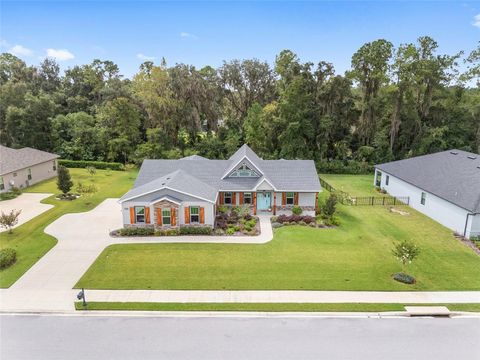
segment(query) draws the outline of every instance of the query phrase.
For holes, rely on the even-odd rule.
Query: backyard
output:
[[[98,191],[93,194],[85,195],[76,200],[71,201],[59,200],[52,196],[41,202],[54,205],[54,207],[15,229],[12,234],[0,233],[0,250],[7,247],[16,249],[17,255],[17,262],[9,268],[0,271],[0,288],[9,287],[46,253],[56,244],[57,240],[43,232],[45,227],[64,214],[88,211],[92,209],[107,198],[115,198],[121,196],[131,187],[136,176],[136,171],[119,171],[97,170],[96,175],[91,175],[84,169],[69,169],[75,186],[80,181],[85,185],[94,184]],[[59,191],[56,186],[56,179],[51,179],[28,188],[24,192],[51,193],[58,195]]]
[[[320,229],[298,226],[283,227],[275,230],[273,240],[263,245],[225,244],[133,244],[108,246],[80,280],[76,286],[91,289],[204,289],[271,290],[275,289],[314,290],[480,290],[480,257],[453,237],[451,231],[410,208],[402,207],[410,215],[401,215],[381,206],[350,206],[338,205],[340,224],[338,228]],[[392,274],[401,270],[401,264],[391,255],[394,243],[405,239],[415,242],[422,249],[418,259],[407,270],[418,279],[416,285],[405,285],[392,280]],[[374,195],[372,176],[328,175],[323,178],[333,186],[354,195]],[[320,198],[325,198],[328,193],[324,192]]]

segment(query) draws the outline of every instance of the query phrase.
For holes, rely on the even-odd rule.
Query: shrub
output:
[[[222,229],[226,229],[228,224],[227,222],[228,218],[228,215],[225,213],[221,213],[216,216],[216,227]]]
[[[0,227],[7,229],[9,233],[12,233],[12,229],[18,222],[18,218],[22,211],[23,210],[17,210],[13,209],[8,213],[4,213],[3,210],[0,214]]]
[[[302,221],[306,223],[307,224],[311,224],[309,223],[315,222],[315,218],[311,216],[306,215],[306,216],[303,217]]]
[[[243,218],[248,221],[249,219],[250,221],[253,217],[250,213],[246,213],[248,214],[245,214]]]
[[[115,162],[88,161],[80,160],[68,160],[62,159],[58,161],[58,165],[62,165],[68,168],[82,168],[93,167],[97,169],[105,169],[121,171],[125,170],[125,166],[123,164]]]
[[[214,230],[214,235],[220,236],[225,235],[225,231],[221,229],[218,228]]]
[[[83,185],[83,183],[79,182],[78,183],[76,187],[76,191],[81,194],[93,193],[97,192],[97,189],[95,185],[93,184],[87,185]]]
[[[90,175],[93,176],[96,174],[96,168],[93,166],[86,166],[85,168]]]
[[[303,210],[302,209],[300,206],[296,205],[292,207],[292,213],[295,215],[301,215]]]
[[[65,194],[61,194],[56,197],[61,200],[66,200],[71,201],[77,199],[77,195],[69,193]]]
[[[130,227],[128,228],[123,228],[118,231],[118,235],[121,236],[149,236],[154,235],[154,228],[150,227]]]
[[[415,259],[419,256],[420,250],[415,244],[407,240],[403,240],[402,242],[397,243],[391,253],[402,263],[403,270],[405,270],[406,265],[411,263]]]
[[[278,222],[274,222],[271,224],[272,228],[276,229],[274,228],[279,228],[283,226],[284,225]]]
[[[337,201],[337,197],[335,193],[331,193],[330,195],[322,206],[321,208],[322,212],[322,216],[326,218],[331,218],[335,214]]]
[[[235,233],[235,229],[230,227],[228,229],[227,227],[226,234],[229,235],[233,235]]]
[[[251,220],[247,221],[247,223],[246,224],[251,227],[255,227],[255,226],[257,222],[257,220],[253,218]]]
[[[211,235],[213,231],[211,227],[203,226],[184,226],[180,227],[180,234],[183,235]]]
[[[403,272],[399,272],[394,274],[393,279],[400,282],[407,284],[414,284],[416,281],[414,277],[407,274]]]
[[[218,212],[222,214],[227,214],[229,209],[227,206],[219,206],[218,208]]]
[[[58,169],[57,186],[60,191],[62,191],[62,193],[66,194],[69,192],[73,185],[70,174],[68,168],[67,168],[63,166],[59,166]]]
[[[0,251],[0,269],[4,269],[7,268],[16,262],[16,252],[14,249],[10,248],[6,248],[1,250]]]

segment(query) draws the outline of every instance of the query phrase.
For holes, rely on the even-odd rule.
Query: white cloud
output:
[[[10,44],[5,40],[4,39],[0,39],[0,47],[10,47]]]
[[[180,37],[185,38],[199,39],[197,38],[199,37],[195,35],[187,32],[181,32],[180,35]]]
[[[136,54],[137,58],[142,60],[149,61],[155,60],[155,57],[151,56],[148,56],[141,53]]]
[[[9,48],[8,52],[16,56],[24,56],[28,57],[33,55],[33,51],[21,45],[15,45],[10,49]]]
[[[74,59],[74,55],[69,51],[65,49],[53,49],[49,48],[51,49],[47,49],[47,57],[55,58],[56,60],[60,61],[64,61]]]
[[[474,17],[474,22],[472,24],[473,26],[478,27],[480,28],[480,14],[479,14],[475,16]]]

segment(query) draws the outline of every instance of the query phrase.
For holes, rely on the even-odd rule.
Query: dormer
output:
[[[245,143],[240,149],[231,156],[229,160],[231,161],[230,165],[227,169],[222,178],[223,179],[230,177],[239,178],[256,177],[260,177],[264,175],[260,167],[261,160]]]

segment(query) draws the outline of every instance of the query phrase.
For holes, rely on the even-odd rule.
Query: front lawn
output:
[[[403,208],[410,212],[408,216],[392,213],[385,206],[339,206],[340,228],[320,229],[298,226],[288,226],[275,230],[273,241],[262,245],[240,244],[130,244],[108,246],[75,286],[90,289],[175,289],[244,290],[382,290],[480,290],[480,257],[453,237],[451,231],[410,208]],[[418,282],[413,286],[402,284],[391,279],[392,274],[401,270],[400,264],[391,254],[394,243],[404,239],[412,240],[421,247],[420,257],[409,267],[408,272],[415,276]]]
[[[7,248],[14,248],[17,253],[17,261],[13,266],[0,271],[0,288],[10,287],[18,279],[47,252],[57,243],[56,239],[44,233],[45,227],[64,214],[88,211],[92,209],[105,199],[120,196],[130,189],[136,176],[134,171],[112,171],[98,170],[93,177],[83,169],[69,169],[75,184],[79,181],[88,184],[94,183],[98,190],[95,194],[83,196],[75,201],[61,201],[52,196],[42,201],[43,203],[52,204],[54,207],[13,230],[13,234],[1,233],[0,238],[0,249]],[[51,179],[25,189],[25,192],[59,193],[56,187],[56,179]]]

